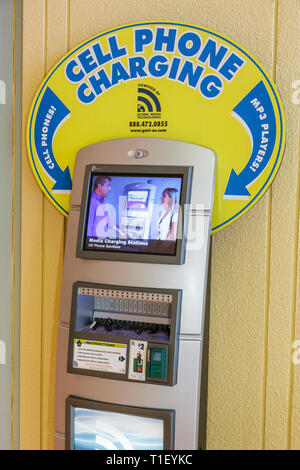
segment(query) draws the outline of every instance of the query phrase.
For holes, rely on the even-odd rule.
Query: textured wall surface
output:
[[[298,248],[299,226],[299,97],[292,87],[295,81],[300,79],[300,0],[254,0],[250,3],[242,0],[25,0],[23,10],[23,137],[30,104],[36,90],[48,70],[70,48],[104,29],[135,21],[160,20],[178,20],[204,26],[229,36],[251,52],[266,68],[275,81],[282,97],[287,119],[287,142],[285,156],[278,175],[271,188],[252,210],[231,226],[213,236],[210,327],[207,448],[212,449],[300,449],[300,397],[298,392],[300,384],[300,365],[292,364],[292,343],[300,337],[300,316]],[[44,196],[34,180],[27,158],[24,137],[22,187],[21,332],[21,405],[21,449],[51,449],[53,445],[53,423],[55,360],[61,273],[63,260],[65,221]]]

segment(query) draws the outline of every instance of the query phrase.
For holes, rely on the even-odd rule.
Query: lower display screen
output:
[[[74,450],[162,450],[164,442],[163,434],[164,428],[164,420],[145,417],[99,410],[94,410],[76,407],[74,413],[73,421],[74,425],[73,434]]]
[[[175,410],[130,406],[91,400],[79,397],[69,396],[66,400],[66,450],[170,450],[174,448],[174,434],[175,414]]]

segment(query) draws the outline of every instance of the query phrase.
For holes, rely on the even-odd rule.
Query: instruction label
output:
[[[83,369],[102,371],[122,374],[126,374],[126,360],[127,344],[121,344],[101,342],[91,341],[79,339],[75,339],[74,342],[73,367]]]

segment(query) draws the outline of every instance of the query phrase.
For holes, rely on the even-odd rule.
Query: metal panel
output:
[[[214,191],[214,171],[216,155],[212,150],[188,143],[180,141],[171,140],[156,138],[136,138],[122,138],[94,144],[80,150],[77,155],[73,179],[73,188],[71,198],[71,207],[80,206],[82,198],[85,168],[89,163],[98,164],[127,165],[141,165],[141,172],[144,165],[151,165],[168,166],[172,165],[189,166],[193,166],[193,181],[198,183],[192,185],[191,202],[193,208],[200,207],[204,210],[210,211],[212,207]],[[138,158],[135,156],[137,151],[142,149],[145,150],[145,158]]]
[[[63,275],[57,362],[55,421],[56,432],[65,436],[64,408],[67,395],[75,395],[79,397],[122,405],[173,409],[175,413],[175,449],[194,449],[198,448],[199,404],[201,372],[202,339],[210,233],[210,224],[213,199],[215,155],[211,150],[190,144],[162,139],[134,139],[115,140],[99,143],[83,149],[78,153],[75,167],[70,216],[68,222],[64,270]],[[85,165],[128,165],[139,164],[142,171],[143,165],[193,166],[193,182],[191,194],[192,207],[189,211],[189,220],[185,264],[175,265],[133,262],[85,259],[76,257],[76,236],[78,232],[81,200]],[[67,367],[67,355],[73,281],[80,281],[127,286],[135,286],[142,289],[182,289],[182,302],[178,365],[178,379],[175,385],[167,388],[159,384],[112,380],[106,378],[66,373]],[[132,157],[138,149],[145,149],[148,154],[143,163]]]
[[[60,320],[63,324],[69,324],[73,282],[79,280],[102,283],[128,285],[132,286],[173,289],[183,289],[182,308],[186,313],[181,318],[180,334],[202,334],[202,315],[195,313],[203,310],[205,301],[205,281],[208,259],[208,250],[210,227],[210,216],[191,216],[189,220],[196,218],[199,236],[198,245],[192,246],[192,241],[187,244],[186,260],[185,264],[176,266],[176,271],[171,265],[162,265],[148,264],[146,269],[144,263],[135,263],[115,261],[111,262],[106,260],[96,261],[92,260],[88,261],[75,257],[76,247],[76,238],[79,221],[79,211],[74,210],[69,214],[65,258],[68,262],[65,268],[62,284],[62,290]]]
[[[72,395],[93,400],[123,405],[167,409],[174,409],[176,415],[175,420],[176,424],[175,435],[175,449],[196,449],[198,445],[198,424],[199,402],[200,370],[202,343],[201,339],[191,340],[187,338],[180,340],[179,350],[178,377],[177,385],[167,388],[162,385],[151,385],[144,383],[132,383],[89,376],[79,376],[72,374],[66,374],[68,341],[69,328],[59,327],[58,340],[58,352],[57,361],[60,365],[57,369],[56,388],[55,425],[56,433],[65,436],[65,401],[68,396]]]

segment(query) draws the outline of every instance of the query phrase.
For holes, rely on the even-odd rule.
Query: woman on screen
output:
[[[161,203],[164,208],[164,211],[158,221],[157,228],[157,240],[161,240],[176,241],[177,228],[178,218],[178,190],[174,188],[167,188],[163,191],[161,199]]]

